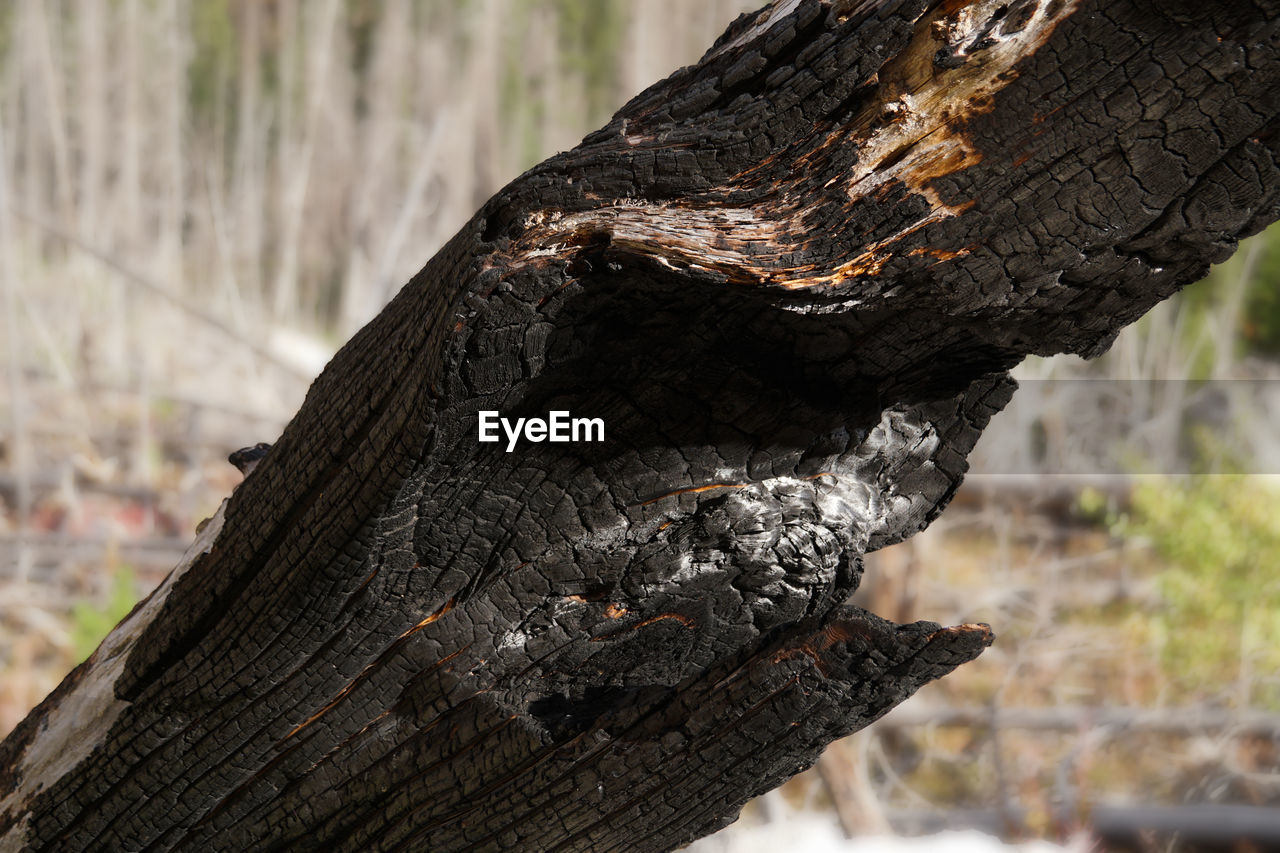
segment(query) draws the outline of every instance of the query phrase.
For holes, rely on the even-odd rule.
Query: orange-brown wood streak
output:
[[[647,506],[667,498],[690,493],[699,493],[715,489],[732,488],[742,488],[749,484],[743,483],[722,483],[720,484],[711,484],[700,486],[684,488],[663,494],[640,503],[639,506]]]
[[[378,659],[368,665],[350,682],[337,693],[332,700],[293,729],[285,736],[285,740],[291,738],[300,731],[315,722],[334,708],[380,665],[384,652]],[[388,651],[394,650],[408,637],[418,630],[435,621],[453,607],[454,600],[450,599],[443,607],[403,634],[392,644]],[[431,669],[438,668],[466,650],[466,646],[437,661]]]

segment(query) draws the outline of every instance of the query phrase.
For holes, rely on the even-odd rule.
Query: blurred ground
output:
[[[398,0],[215,0],[193,5],[171,0],[21,0],[0,6],[0,306],[4,324],[0,389],[0,732],[13,727],[175,563],[195,529],[241,477],[224,459],[232,449],[275,438],[328,356],[385,301],[501,183],[600,124],[627,96],[698,55],[748,2],[536,0],[437,2]],[[951,509],[923,535],[870,557],[858,602],[896,621],[991,622],[999,639],[989,652],[826,754],[817,767],[749,808],[742,821],[697,849],[879,849],[838,840],[971,827],[1014,841],[1041,838],[1070,844],[1143,806],[1190,816],[1192,808],[1280,805],[1280,522],[1276,511],[1280,409],[1280,234],[1274,228],[1123,335],[1103,360],[1031,359],[1016,371],[1024,387],[978,445],[972,475]]]

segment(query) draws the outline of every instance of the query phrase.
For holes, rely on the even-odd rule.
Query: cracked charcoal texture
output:
[[[0,746],[0,850],[667,850],[731,823],[744,803],[811,764],[828,742],[868,724],[929,680],[976,656],[993,638],[985,626],[894,625],[844,603],[859,581],[862,554],[912,536],[946,507],[981,431],[1014,390],[1006,371],[1027,353],[1100,353],[1121,329],[1279,215],[1280,2],[798,0],[739,18],[701,60],[641,93],[580,145],[533,168],[497,194],[317,378],[300,412],[228,502],[223,529],[110,661],[91,658]],[[110,667],[115,715],[59,776],[33,779],[27,757],[63,703]],[[557,408],[606,421],[606,441],[590,444],[477,443],[478,410],[528,418]]]

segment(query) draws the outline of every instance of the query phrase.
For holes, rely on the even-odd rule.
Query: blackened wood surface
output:
[[[0,850],[664,850],[729,823],[743,803],[811,763],[827,742],[858,728],[991,642],[986,626],[893,625],[843,604],[858,582],[861,554],[911,535],[939,513],[963,476],[967,451],[1013,389],[1005,371],[1027,353],[1100,352],[1120,329],[1277,216],[1277,118],[1280,102],[1277,2],[1076,0],[786,1],[738,20],[704,58],[636,97],[603,129],[524,175],[494,197],[317,379],[301,411],[174,575],[0,748]],[[519,418],[558,409],[606,421],[606,442],[523,445],[514,453],[475,440],[478,409]]]

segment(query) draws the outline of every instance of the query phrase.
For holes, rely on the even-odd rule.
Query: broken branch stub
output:
[[[579,146],[532,169],[497,194],[320,375],[297,416],[172,576],[0,748],[0,850],[181,849],[665,850],[729,823],[745,802],[810,764],[829,741],[866,725],[924,683],[975,657],[992,639],[987,626],[894,625],[843,603],[859,582],[861,554],[911,536],[940,512],[958,486],[975,440],[1014,389],[1006,371],[1027,353],[1100,353],[1120,329],[1277,216],[1280,25],[1276,4],[1075,0],[825,2],[788,0],[737,20],[701,61],[644,91]],[[604,421],[604,441],[522,443],[513,451],[476,439],[479,411],[532,419],[560,411]]]

